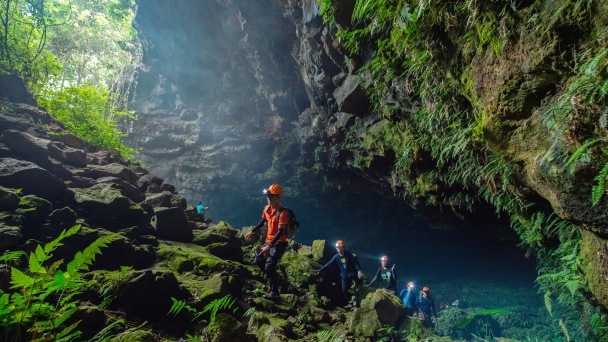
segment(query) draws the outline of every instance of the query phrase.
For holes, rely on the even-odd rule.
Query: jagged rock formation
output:
[[[426,200],[448,206],[466,216],[459,208],[468,206],[466,196],[478,196],[476,184],[451,184],[432,175],[439,162],[427,148],[413,147],[411,160],[398,161],[406,153],[400,147],[407,138],[416,139],[415,133],[403,127],[422,105],[407,78],[396,78],[386,83],[386,89],[373,104],[365,92],[375,81],[371,72],[359,77],[354,71],[371,61],[377,48],[372,43],[351,54],[345,46],[346,36],[335,40],[337,29],[357,29],[352,23],[353,1],[328,1],[336,24],[325,24],[319,14],[322,5],[313,0],[264,3],[265,21],[259,20],[260,13],[244,1],[216,1],[201,7],[191,2],[141,2],[136,20],[140,34],[147,41],[146,58],[147,71],[141,75],[136,105],[143,117],[131,144],[138,147],[153,170],[171,179],[188,196],[207,198],[218,203],[231,203],[215,193],[220,183],[229,198],[231,189],[252,191],[277,178],[305,193],[306,186],[325,187],[338,172],[345,184],[357,183],[341,171],[348,170],[378,185],[375,190],[400,195],[415,206]],[[533,211],[556,215],[593,233],[583,233],[586,248],[595,249],[594,239],[606,240],[605,200],[591,207],[589,199],[593,179],[606,161],[600,156],[591,163],[577,167],[572,175],[564,166],[569,155],[591,137],[605,137],[601,108],[572,95],[568,102],[574,114],[562,121],[547,119],[546,112],[563,102],[563,96],[580,75],[571,70],[581,56],[577,51],[598,52],[603,45],[585,37],[597,37],[607,25],[608,11],[604,2],[594,2],[585,7],[568,0],[558,11],[551,1],[521,1],[500,22],[495,16],[499,5],[477,4],[469,6],[476,40],[463,40],[465,18],[450,12],[429,24],[426,49],[445,71],[445,83],[452,82],[459,107],[475,118],[470,148],[481,151],[482,159],[500,155],[511,178],[508,183],[494,175],[483,186],[491,198],[504,189],[525,208],[518,217],[528,225]],[[207,10],[215,20],[196,26],[196,20],[185,20],[176,31],[159,33],[153,26],[187,15],[200,15]],[[588,251],[582,254],[589,282],[601,278],[603,271],[591,265],[606,264]],[[602,286],[590,285],[591,292],[607,306]],[[188,54],[184,46],[192,46],[192,39],[205,52]],[[230,39],[221,47],[211,38],[219,34]],[[389,114],[371,110],[371,106],[397,108]],[[320,170],[329,177],[322,181],[315,175]],[[282,32],[261,37],[259,32]],[[549,236],[544,239],[554,244],[560,242]],[[156,15],[157,11],[170,14],[163,18]],[[195,31],[202,37],[189,35],[185,31]],[[422,4],[418,11],[428,10]],[[498,231],[504,237],[510,233]]]
[[[257,232],[251,241],[244,241],[243,234],[223,221],[216,225],[197,214],[175,190],[173,186],[138,165],[117,157],[109,151],[100,150],[65,132],[61,125],[40,108],[20,103],[1,102],[0,107],[0,150],[0,252],[11,250],[32,251],[58,237],[62,231],[78,224],[82,229],[65,240],[49,262],[70,259],[99,237],[119,232],[82,277],[86,285],[77,297],[81,304],[66,325],[82,320],[79,326],[84,341],[121,317],[128,322],[127,326],[119,326],[113,341],[156,341],[182,338],[186,332],[207,336],[210,341],[264,341],[313,340],[319,330],[330,329],[334,334],[364,341],[382,336],[381,325],[374,304],[360,312],[335,311],[334,300],[342,295],[335,285],[338,281],[336,274],[318,278],[313,271],[330,257],[325,241],[316,241],[312,247],[292,242],[280,265],[284,288],[279,302],[262,299],[264,279],[250,262],[252,250],[261,246],[266,231]],[[219,312],[212,325],[192,322],[194,313],[185,311],[176,316],[168,315],[174,299],[184,301],[200,311],[208,304],[228,295],[235,299],[227,312]],[[403,312],[402,305],[395,296],[389,302],[370,299],[370,303],[382,302],[381,312]],[[13,293],[9,268],[1,268],[0,273],[0,289],[5,293]],[[413,319],[400,334],[427,336],[419,321]],[[21,262],[15,260],[12,266],[27,269],[25,256]],[[251,317],[243,315],[248,309],[256,309]],[[375,295],[386,299],[388,294]]]

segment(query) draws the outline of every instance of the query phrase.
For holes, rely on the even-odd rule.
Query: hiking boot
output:
[[[353,308],[353,305],[351,304],[349,304],[343,307],[344,309],[348,310]]]
[[[274,300],[278,299],[278,295],[271,292],[267,293],[269,294],[262,295],[262,298],[270,300]]]

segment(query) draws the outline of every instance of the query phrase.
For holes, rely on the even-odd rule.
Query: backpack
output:
[[[283,210],[287,210],[288,214],[288,224],[286,233],[287,239],[293,240],[298,231],[300,225],[299,221],[297,221],[295,213],[290,209],[285,207],[281,206],[277,214],[277,221],[279,217],[280,218],[281,213]]]

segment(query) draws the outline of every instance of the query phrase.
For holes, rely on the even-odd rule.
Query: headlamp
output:
[[[263,189],[263,194],[266,195],[270,192],[269,191],[268,189]]]

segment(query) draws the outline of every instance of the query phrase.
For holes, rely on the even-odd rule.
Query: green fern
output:
[[[608,162],[603,167],[602,171],[594,178],[598,183],[592,187],[592,204],[595,206],[599,201],[605,192],[606,190],[606,178],[608,175]]]
[[[551,298],[551,293],[550,291],[546,291],[544,295],[544,303],[547,310],[552,317],[553,313],[552,315],[553,306],[553,302]]]

